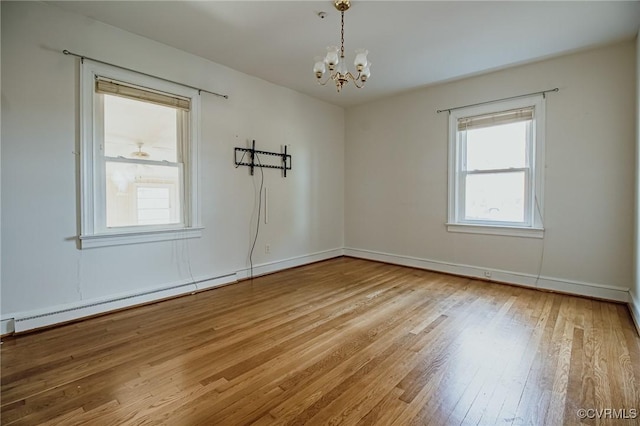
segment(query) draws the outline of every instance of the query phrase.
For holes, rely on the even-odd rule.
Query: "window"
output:
[[[544,97],[536,96],[460,109],[451,112],[449,120],[449,210],[448,231],[536,237],[542,237],[542,203],[544,140]]]
[[[200,236],[197,185],[197,168],[199,101],[198,91],[151,77],[84,59],[82,67],[81,96],[82,100],[81,202],[82,214],[80,239],[83,248],[101,246],[197,237]]]

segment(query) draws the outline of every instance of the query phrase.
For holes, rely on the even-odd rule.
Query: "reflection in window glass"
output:
[[[180,173],[180,167],[174,166],[144,165],[107,161],[106,165],[107,187],[106,201],[107,213],[107,228],[159,224],[176,224],[182,222],[182,214],[179,201],[181,196]]]
[[[170,188],[166,186],[154,187],[142,186],[138,186],[137,191],[137,222],[141,225],[171,223],[171,209]]]
[[[112,95],[104,94],[104,130],[105,156],[114,158],[144,159],[158,161],[178,162],[177,143],[178,138],[177,127],[177,117],[178,111],[174,108]]]

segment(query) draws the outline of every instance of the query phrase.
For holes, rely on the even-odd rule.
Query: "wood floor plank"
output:
[[[484,360],[481,367],[484,372],[480,386],[462,422],[466,424],[479,424],[485,413],[490,403],[495,398],[500,401],[501,397],[495,393],[504,377],[512,375],[514,366],[522,357],[528,340],[531,334],[531,330],[522,326],[521,315],[530,315],[527,310],[530,300],[519,293],[517,299],[511,307],[509,314],[500,323],[495,325],[495,332],[490,333],[495,337],[484,342],[484,347],[491,352],[485,352]]]
[[[520,393],[514,391],[514,389],[521,389],[525,382],[544,330],[551,311],[552,302],[550,296],[544,293],[537,294],[524,295],[529,301],[528,308],[522,318],[522,325],[516,325],[516,334],[522,335],[523,341],[521,350],[508,348],[508,352],[514,350],[511,364],[504,370],[501,376],[497,381],[495,390],[490,398],[478,424],[496,424],[502,412],[502,419],[508,423],[512,422],[513,416],[521,395]]]
[[[479,367],[477,362],[469,362],[474,360],[474,348],[470,347],[478,332],[498,312],[498,304],[494,302],[495,297],[499,297],[499,288],[490,286],[484,289],[485,283],[476,283],[484,295],[483,299],[477,299],[468,307],[459,305],[460,313],[448,312],[454,322],[438,336],[440,340],[432,339],[423,345],[424,361],[417,367],[428,366],[425,371],[427,377],[419,377],[422,385],[414,388],[411,400],[405,408],[394,420],[393,424],[403,425],[408,424],[446,424],[448,417],[458,402],[463,391],[477,372]],[[461,330],[457,333],[449,333],[451,329]],[[407,385],[399,383],[400,388]]]
[[[519,390],[519,399],[515,410],[511,404],[503,406],[503,410],[514,410],[512,411],[504,411],[501,415],[504,419],[511,420],[510,424],[519,424],[530,421],[534,424],[542,424],[548,405],[548,395],[551,384],[548,378],[555,371],[557,360],[557,353],[555,349],[558,343],[554,338],[558,338],[559,322],[561,318],[559,314],[562,298],[557,295],[551,295],[552,306],[538,345],[535,349],[529,368],[525,369],[526,375],[523,385]]]
[[[295,424],[394,425],[535,425],[540,424],[639,425],[640,419],[578,418],[579,409],[611,409],[640,414],[640,341],[627,308],[623,305],[533,290],[357,259],[342,257],[285,271],[220,288],[4,340],[2,347],[0,419],[3,425],[145,425],[154,424],[291,425]]]

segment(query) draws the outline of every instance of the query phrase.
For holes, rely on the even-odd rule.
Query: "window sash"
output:
[[[459,194],[457,216],[457,222],[469,224],[484,224],[514,226],[532,226],[532,196],[531,198],[533,173],[530,167],[519,168],[472,171],[460,171],[459,176]],[[492,174],[499,175],[515,174],[517,173],[524,173],[524,192],[523,221],[506,221],[486,219],[473,219],[468,217],[466,205],[466,188],[467,176]]]
[[[453,232],[535,238],[544,238],[544,170],[545,148],[545,98],[540,95],[535,95],[475,105],[451,111],[449,115],[448,126],[448,188],[447,231]],[[534,112],[534,118],[528,123],[530,142],[527,153],[528,157],[527,165],[530,169],[528,178],[529,192],[527,212],[530,216],[528,224],[519,223],[479,222],[464,222],[460,220],[460,202],[462,191],[461,184],[461,174],[464,158],[461,148],[461,133],[458,128],[458,120],[470,117],[477,117],[490,115],[503,111],[521,110],[531,108]],[[500,164],[496,163],[493,168],[510,167],[510,164]],[[522,161],[512,166],[519,168],[523,166]],[[484,167],[493,167],[488,162]]]
[[[101,180],[102,188],[100,192],[100,216],[99,221],[101,232],[124,231],[137,231],[150,229],[179,228],[185,227],[188,221],[188,217],[186,214],[187,207],[185,191],[185,176],[183,164],[179,163],[159,162],[144,160],[131,160],[123,158],[115,158],[105,157],[104,166],[104,179]],[[177,168],[178,181],[173,189],[179,196],[172,195],[172,199],[178,203],[178,212],[177,219],[166,223],[154,224],[144,224],[113,226],[107,226],[107,182],[106,169],[107,163],[115,163],[139,165],[155,165],[163,167]],[[136,190],[130,194],[134,201],[132,208],[136,211],[136,192],[138,187],[167,186],[171,186],[174,184],[170,184],[155,182],[140,182],[134,181],[130,183]]]
[[[132,159],[124,157],[115,157],[103,156],[104,162],[113,162],[134,164],[147,165],[170,166],[183,166],[183,163],[179,162],[160,161],[143,159]]]
[[[520,108],[495,114],[497,118],[493,123],[491,119],[492,114],[485,114],[473,117],[457,118],[456,129],[456,166],[457,172],[455,181],[454,217],[455,223],[529,227],[533,226],[535,198],[533,183],[534,179],[533,173],[534,145],[533,136],[534,122],[533,117],[534,107],[529,108]],[[524,206],[524,216],[523,221],[503,221],[487,219],[469,219],[467,215],[466,200],[467,196],[466,179],[468,175],[481,174],[506,174],[525,171]],[[491,169],[467,170],[467,130],[512,123],[521,121],[528,121],[525,134],[525,167],[518,167],[498,169]],[[475,123],[467,121],[471,126],[461,126],[461,122],[477,117],[482,119]]]
[[[94,139],[95,143],[94,198],[95,207],[94,218],[94,230],[99,233],[107,233],[115,231],[125,231],[148,230],[179,227],[187,227],[191,226],[189,219],[191,213],[189,203],[186,202],[188,186],[190,182],[187,175],[190,171],[183,161],[186,153],[184,151],[188,149],[189,125],[188,127],[189,111],[179,109],[176,115],[177,125],[177,156],[178,162],[174,163],[166,161],[157,161],[145,159],[131,159],[123,157],[109,157],[105,155],[104,126],[104,95],[96,90],[94,94]],[[179,168],[179,184],[178,189],[181,195],[180,219],[177,223],[156,224],[152,225],[143,224],[128,226],[107,226],[107,179],[106,166],[108,162],[146,165],[171,166]],[[140,98],[134,98],[138,100],[147,101]]]

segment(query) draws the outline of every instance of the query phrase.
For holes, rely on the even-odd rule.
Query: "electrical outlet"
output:
[[[265,254],[270,254],[270,244],[266,244],[265,247]]]
[[[486,278],[491,278],[492,274],[491,271],[486,271],[485,270],[484,275]]]

